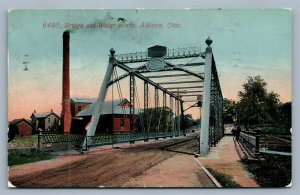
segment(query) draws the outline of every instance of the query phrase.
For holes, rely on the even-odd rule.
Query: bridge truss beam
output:
[[[181,64],[174,65],[167,61],[165,61],[164,67],[157,70],[152,70],[147,67],[147,64],[134,68],[129,67],[125,63],[147,62],[152,59],[147,56],[145,52],[115,55],[115,51],[111,48],[108,67],[101,87],[95,109],[92,117],[91,124],[87,132],[87,136],[93,136],[95,133],[97,125],[98,124],[103,103],[109,86],[129,76],[130,104],[130,112],[131,118],[130,125],[132,130],[134,130],[134,121],[132,117],[135,113],[135,93],[136,87],[135,78],[138,78],[144,81],[144,110],[149,108],[149,92],[148,85],[152,85],[155,90],[154,96],[155,108],[159,108],[159,95],[158,90],[162,91],[163,95],[162,103],[164,111],[166,107],[166,95],[170,95],[170,107],[174,109],[180,119],[175,123],[174,121],[174,129],[181,130],[185,133],[184,116],[184,111],[183,103],[191,101],[186,99],[183,97],[194,96],[203,97],[203,115],[201,116],[200,145],[200,155],[203,156],[207,155],[211,146],[215,145],[223,136],[223,123],[222,118],[223,102],[223,98],[213,54],[211,47],[212,40],[208,38],[206,41],[207,47],[205,53],[197,49],[178,49],[168,50],[167,54],[163,57],[163,61],[167,60],[187,58],[197,57],[201,57],[205,59],[205,62]],[[156,82],[150,79],[168,77],[167,75],[147,76],[143,75],[152,72],[163,72],[165,71],[179,71],[183,72],[187,75],[192,76],[199,80],[193,80],[177,82],[178,81],[160,82]],[[201,66],[204,65],[204,74],[200,74],[187,69],[184,67],[193,66]],[[111,76],[115,67],[117,67],[125,71],[126,73],[116,78],[111,79]],[[200,83],[197,85],[187,86],[181,85],[187,83]],[[188,90],[186,94],[179,93],[180,88]],[[178,86],[166,87],[161,86],[170,84],[174,84]],[[196,91],[191,91],[191,89],[199,89]],[[199,101],[198,97],[195,102]],[[177,77],[175,75],[169,77]],[[182,73],[180,76],[184,76]]]
[[[206,42],[208,46],[207,46],[205,54],[205,74],[204,85],[203,108],[203,114],[201,122],[200,145],[200,155],[203,156],[207,155],[211,146],[215,146],[219,140],[223,137],[223,123],[222,119],[223,105],[223,98],[216,67],[215,62],[213,55],[211,46],[212,40],[208,39],[207,38]]]

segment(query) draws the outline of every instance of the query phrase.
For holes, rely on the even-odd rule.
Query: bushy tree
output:
[[[285,103],[280,105],[279,109],[280,113],[280,122],[287,128],[291,128],[292,124],[292,104],[291,102],[287,102]]]
[[[196,123],[191,114],[185,114],[184,117],[184,123],[186,128],[189,127],[193,126],[194,125],[198,125],[194,123]]]
[[[266,86],[267,88],[267,83],[259,76],[255,76],[253,77],[248,77],[248,81],[243,84],[243,91],[239,91],[238,94],[240,101],[237,106],[238,116],[239,123],[251,125],[256,124],[270,123],[274,123],[279,122],[279,98],[278,100],[279,95],[273,92],[268,92]]]

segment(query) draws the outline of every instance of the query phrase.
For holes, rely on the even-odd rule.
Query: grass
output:
[[[290,135],[290,130],[283,127],[262,127],[260,128],[262,133],[266,134],[281,135]]]
[[[284,187],[290,183],[291,181],[291,176],[292,178],[291,171],[292,166],[291,164],[292,159],[290,156],[268,155],[264,155],[264,160],[256,161],[248,161],[244,162],[248,171],[253,174],[256,180],[261,187]]]
[[[18,165],[23,164],[40,161],[44,160],[48,160],[54,157],[50,152],[37,150],[38,149],[31,149],[29,150],[9,150],[8,155],[8,166]]]
[[[17,137],[9,143],[8,142],[8,147],[11,148],[30,148],[37,147],[38,143],[38,138],[35,134],[34,136],[24,137]]]
[[[249,127],[248,126],[248,131],[255,133],[256,128],[257,129],[260,129],[262,134],[266,134],[279,135],[291,135],[290,130],[290,129],[280,125],[274,124],[261,124],[259,125],[253,125]]]
[[[231,188],[242,187],[234,181],[233,182],[233,178],[232,176],[221,173],[218,172],[210,168],[207,168],[207,169],[215,178],[222,186],[223,187],[227,187]]]

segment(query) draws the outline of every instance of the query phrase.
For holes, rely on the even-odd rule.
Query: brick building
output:
[[[80,98],[72,97],[71,100],[71,113],[72,117],[76,116],[78,113],[79,112],[88,108],[90,104],[96,103],[97,99],[93,98]]]
[[[9,122],[9,136],[10,138],[17,137],[22,137],[31,136],[32,134],[32,127],[30,121],[23,118],[19,119],[14,119],[13,121]]]
[[[121,100],[121,99],[110,101],[105,101],[103,107],[101,111],[101,116],[96,130],[96,134],[104,134],[102,133],[109,134],[115,133],[130,132],[130,102],[126,99]],[[73,118],[72,117],[71,133],[77,134],[81,134],[86,132],[86,126],[90,123],[96,103],[97,99],[86,99],[72,98],[71,103],[71,110]],[[137,115],[135,115],[134,120],[136,123],[137,119]],[[140,110],[135,109],[137,114]]]

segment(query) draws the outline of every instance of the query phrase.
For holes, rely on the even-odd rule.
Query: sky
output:
[[[172,48],[197,46],[204,50],[206,46],[205,41],[209,35],[213,41],[212,46],[224,98],[238,100],[238,91],[243,90],[241,85],[247,81],[248,76],[260,75],[268,83],[267,90],[278,93],[282,102],[292,101],[292,63],[291,59],[292,47],[292,15],[290,10],[284,9],[238,9],[234,10],[214,9],[205,9],[157,10],[151,9],[123,10],[93,9],[83,10],[60,10],[10,10],[8,18],[8,121],[17,118],[29,118],[34,109],[38,112],[49,112],[52,108],[57,114],[61,113],[62,85],[62,35],[65,30],[71,30],[70,57],[71,79],[71,97],[97,97],[101,86],[108,62],[109,48],[114,48],[117,54],[144,51],[149,47],[159,44]],[[135,24],[137,28],[83,28],[79,29],[71,28],[70,23],[75,27],[97,23],[118,24],[117,18],[125,18],[127,23]],[[140,24],[148,22],[155,24],[162,24],[164,28],[140,28]],[[199,117],[197,108],[189,111],[195,118]],[[168,23],[174,23],[181,28],[168,28]],[[126,97],[127,92],[124,88],[123,92]],[[26,64],[28,71],[23,71]],[[50,28],[47,24],[54,24]],[[126,87],[126,80],[122,84]]]

